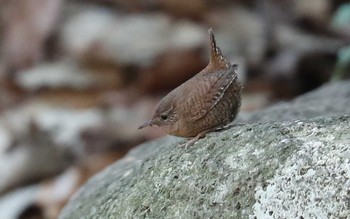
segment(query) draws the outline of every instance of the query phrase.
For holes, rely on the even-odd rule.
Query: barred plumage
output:
[[[195,137],[192,143],[200,137],[213,130],[219,127],[224,126],[233,121],[239,110],[241,103],[241,91],[242,87],[237,78],[238,65],[233,65],[223,56],[219,47],[217,47],[212,28],[209,30],[210,45],[211,49],[209,63],[205,69],[172,91],[161,100],[156,107],[153,114],[152,119],[139,128],[143,128],[147,126],[156,125],[164,129],[168,134],[183,137]]]

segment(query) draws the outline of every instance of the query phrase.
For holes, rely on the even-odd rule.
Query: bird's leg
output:
[[[199,133],[198,135],[193,138],[187,141],[184,145],[185,149],[187,149],[187,147],[191,146],[201,138],[205,137],[207,133],[211,132],[217,129],[215,128],[213,129],[209,129]]]
[[[193,138],[189,140],[184,144],[180,145],[185,147],[186,150],[187,148],[187,147],[191,146],[201,138],[205,137],[207,133],[212,132],[220,131],[229,129],[230,128],[239,125],[244,125],[242,124],[231,124],[229,125],[216,127],[211,129],[209,129],[199,133],[198,135]]]

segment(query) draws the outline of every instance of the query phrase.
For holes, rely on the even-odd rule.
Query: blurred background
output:
[[[130,149],[146,141],[163,136],[164,132],[156,128],[137,130],[138,126],[150,118],[154,107],[161,97],[206,67],[209,58],[207,29],[213,27],[217,42],[226,57],[233,63],[239,64],[239,78],[244,83],[243,102],[240,116],[278,102],[290,99],[318,87],[327,82],[349,78],[350,48],[350,3],[346,0],[216,0],[57,0],[1,0],[0,45],[0,219],[35,218],[55,219],[62,207],[76,190],[93,175],[108,165],[123,157]]]

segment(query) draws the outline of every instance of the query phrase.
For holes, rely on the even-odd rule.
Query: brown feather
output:
[[[202,80],[195,80],[192,82],[197,84],[193,86],[199,87],[203,90],[200,92],[201,96],[197,98],[196,97],[189,99],[195,99],[194,103],[189,103],[191,106],[190,112],[191,118],[190,116],[189,121],[196,121],[204,116],[220,101],[228,87],[234,82],[237,77],[237,65],[233,65],[230,69],[224,70],[219,71],[211,73],[207,73],[206,80],[200,79]]]
[[[211,50],[210,51],[210,61],[207,67],[207,69],[214,70],[224,69],[228,69],[231,67],[231,63],[222,55],[221,49],[217,46],[214,34],[213,35],[213,30],[211,27],[209,30],[210,46]]]

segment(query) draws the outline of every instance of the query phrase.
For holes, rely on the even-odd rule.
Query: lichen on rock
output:
[[[264,188],[258,187],[255,194],[256,202],[253,207],[255,218],[346,218],[350,213],[350,159],[350,149],[349,151],[350,140],[349,129],[342,130],[338,123],[334,123],[331,127],[327,126],[318,126],[311,129],[309,135],[303,136],[303,142],[299,149],[276,171],[274,177],[268,181],[268,186]],[[335,131],[325,135],[325,129],[333,128]]]

